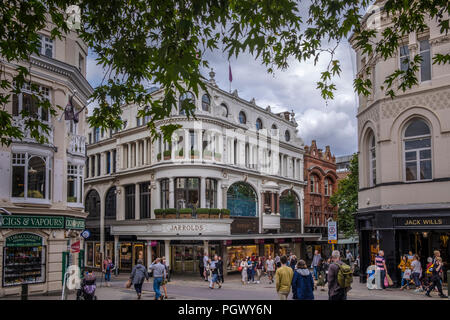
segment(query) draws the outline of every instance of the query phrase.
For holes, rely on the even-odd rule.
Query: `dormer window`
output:
[[[202,110],[208,112],[210,111],[210,97],[206,94],[204,94],[202,98]]]
[[[38,50],[40,54],[46,56],[50,58],[53,58],[54,54],[54,44],[53,40],[49,37],[42,35],[40,35],[40,44]]]

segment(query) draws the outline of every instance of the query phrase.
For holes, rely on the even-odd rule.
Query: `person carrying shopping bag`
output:
[[[147,271],[147,270],[143,264],[143,261],[139,259],[136,264],[133,268],[130,277],[131,282],[134,286],[137,296],[138,299],[141,299],[142,290],[142,286],[145,279],[148,281],[149,279],[149,275]]]

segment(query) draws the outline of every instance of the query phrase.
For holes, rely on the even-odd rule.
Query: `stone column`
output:
[[[169,268],[170,268],[170,259],[171,261],[170,252],[170,240],[164,240],[164,245],[165,253],[164,255],[166,259],[166,262]]]
[[[223,271],[224,275],[228,275],[228,268],[227,270],[228,260],[227,248],[226,244],[223,244],[222,256],[223,266]]]
[[[125,188],[122,186],[117,186],[116,191],[117,189],[118,194],[117,201],[117,205],[118,213],[116,219],[117,220],[124,220],[125,218]]]
[[[137,141],[134,143],[135,147],[135,156],[134,167],[138,167],[139,163],[138,158],[139,160],[139,141]]]
[[[175,188],[174,183],[174,178],[169,178],[169,207],[171,208],[175,208],[175,204],[174,189]]]
[[[201,130],[197,130],[197,147],[199,154],[199,161],[203,161],[203,130],[199,129]]]
[[[131,159],[132,161],[131,153],[132,149],[131,151],[131,143],[127,143],[127,168],[131,168]]]
[[[186,161],[189,160],[190,156],[190,138],[189,131],[188,129],[184,129],[184,158]]]
[[[140,187],[139,183],[135,183],[135,219],[138,220],[140,219]]]
[[[101,199],[103,199],[103,201],[100,201],[100,249],[102,257],[102,262],[104,257],[105,235],[105,197],[101,195]]]
[[[202,208],[206,208],[206,181],[205,177],[201,177],[200,180],[200,202],[199,207]]]
[[[203,241],[204,245],[204,250],[203,254],[204,253],[206,252],[209,258],[209,247],[208,240],[205,240]]]
[[[160,183],[159,181],[155,181],[155,185],[156,187],[153,191],[152,189],[152,194],[155,193],[154,201],[155,203],[154,208],[157,209],[161,208],[161,196]],[[154,213],[152,210],[151,217],[153,219],[155,218]]]
[[[114,235],[114,264],[116,268],[115,269],[115,275],[119,274],[118,273],[119,265],[119,237],[118,235]]]
[[[147,150],[148,139],[144,139],[143,142],[143,154],[144,152],[143,157],[144,163],[142,164],[147,165],[148,163],[148,148]]]
[[[222,199],[223,194],[222,187],[222,183],[221,179],[218,179],[217,182],[217,207],[218,209],[222,209],[223,207],[223,197]]]
[[[271,194],[271,213],[275,213],[275,194],[273,191]]]
[[[276,195],[277,207],[277,213],[280,213],[281,212],[280,207],[280,198],[281,194],[277,193]]]
[[[151,241],[147,241],[147,268],[151,265],[152,261],[152,252]]]

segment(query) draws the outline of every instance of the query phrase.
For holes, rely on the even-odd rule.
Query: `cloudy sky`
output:
[[[274,75],[267,73],[266,68],[257,61],[250,55],[242,55],[235,59],[230,60],[233,75],[232,90],[237,89],[240,97],[249,101],[254,97],[257,105],[264,108],[270,105],[272,110],[276,112],[294,110],[298,124],[299,134],[308,146],[314,138],[319,147],[324,149],[326,145],[330,145],[332,153],[338,156],[351,154],[357,151],[357,139],[356,114],[357,98],[352,89],[353,76],[355,71],[354,54],[348,43],[342,43],[338,50],[337,57],[341,62],[342,73],[340,78],[335,79],[337,90],[334,100],[327,103],[320,97],[320,92],[316,87],[316,83],[320,77],[320,73],[328,62],[328,56],[324,56],[315,67],[312,62],[301,62],[291,61],[289,69],[283,71],[277,70]],[[225,54],[218,51],[208,54],[207,59],[216,73],[215,79],[220,88],[229,91],[228,72],[228,61]],[[89,56],[87,61],[88,79],[92,86],[98,85],[102,78],[102,68],[96,65],[94,57]],[[204,70],[204,75],[208,77],[209,70]]]

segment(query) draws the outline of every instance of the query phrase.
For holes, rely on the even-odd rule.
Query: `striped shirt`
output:
[[[382,270],[384,270],[384,261],[385,261],[384,257],[378,256],[376,256],[375,261],[376,266]]]

